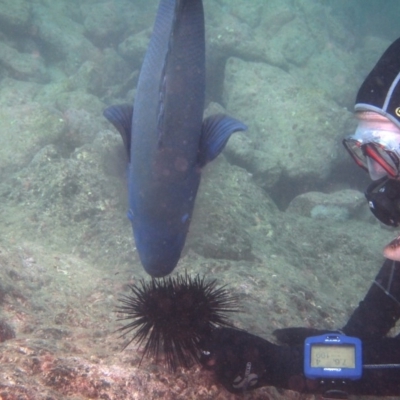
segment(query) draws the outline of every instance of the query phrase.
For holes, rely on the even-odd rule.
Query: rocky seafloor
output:
[[[106,104],[131,102],[157,5],[157,1],[93,1],[2,0],[0,6],[0,400],[165,399],[287,399],[314,398],[268,387],[238,396],[230,394],[199,366],[172,374],[149,358],[140,363],[141,351],[133,344],[122,351],[123,341],[115,331],[121,326],[114,311],[122,294],[128,294],[128,285],[146,277],[136,254],[126,210],[126,161],[121,139],[101,115]],[[352,163],[341,146],[341,139],[355,127],[351,111],[357,88],[384,50],[400,33],[394,22],[400,6],[395,0],[378,6],[376,1],[258,0],[205,0],[207,43],[207,114],[223,110],[249,125],[248,131],[233,136],[223,154],[204,170],[191,229],[181,260],[174,273],[200,274],[227,285],[240,300],[242,310],[234,318],[236,326],[273,341],[272,330],[290,326],[340,328],[363,297],[383,261],[382,248],[396,233],[380,226],[368,213],[362,192],[369,181]]]

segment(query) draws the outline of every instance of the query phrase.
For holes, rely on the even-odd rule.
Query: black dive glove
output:
[[[264,386],[273,386],[300,391],[304,391],[305,379],[303,375],[303,346],[297,346],[291,347],[275,345],[266,340],[251,334],[245,331],[228,328],[220,328],[214,330],[210,338],[203,344],[201,361],[202,365],[214,372],[219,382],[230,392],[238,393]]]
[[[235,393],[244,392],[264,386],[273,386],[283,389],[288,389],[304,393],[329,393],[340,391],[350,394],[361,395],[393,396],[400,395],[400,338],[385,338],[363,343],[363,372],[361,380],[349,381],[338,381],[306,379],[303,373],[303,366],[304,350],[303,345],[289,346],[281,346],[273,344],[261,338],[244,331],[228,328],[219,328],[214,330],[212,334],[202,346],[201,364],[214,372],[218,381],[229,391]]]

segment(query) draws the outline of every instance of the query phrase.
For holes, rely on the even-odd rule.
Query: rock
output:
[[[114,47],[124,39],[129,34],[137,33],[153,25],[156,9],[158,2],[154,1],[142,1],[120,0],[117,2],[110,2],[106,0],[95,0],[94,3],[86,2],[80,2],[80,9],[85,30],[85,34],[96,46],[101,48]]]
[[[224,89],[224,102],[230,113],[250,126],[247,135],[234,135],[227,144],[227,154],[230,159],[253,173],[258,183],[265,189],[271,189],[285,183],[295,192],[298,184],[321,182],[327,178],[334,167],[340,163],[344,153],[339,151],[350,114],[315,90],[299,85],[291,75],[279,68],[262,63],[246,62],[236,58],[230,58],[226,67]]]
[[[99,97],[109,93],[111,91],[117,91],[118,95],[122,92],[126,93],[127,89],[125,84],[131,72],[131,69],[118,53],[112,49],[104,49],[101,56],[101,60],[97,62],[87,61],[82,64],[76,73],[69,78],[72,91],[73,90],[84,90]]]
[[[301,18],[296,18],[288,22],[281,30],[281,34],[276,36],[273,41],[276,47],[281,48],[282,54],[289,63],[299,67],[304,66],[315,52],[316,48],[315,41],[306,23]],[[278,40],[282,37],[282,41]]]
[[[355,94],[359,85],[361,85],[364,75],[361,75],[359,70],[356,65],[357,59],[353,53],[341,48],[333,42],[326,42],[325,46],[320,51],[316,52],[308,59],[307,68],[293,70],[292,75],[296,76],[303,85],[305,86],[318,88],[319,91],[324,92],[324,96],[331,98],[339,105],[343,107],[347,107],[349,110],[353,110]]]
[[[252,180],[250,175],[243,169],[229,164],[222,155],[211,163],[203,173],[201,186],[197,198],[193,221],[189,235],[187,248],[191,249],[204,257],[210,258],[234,260],[253,260],[251,237],[249,232],[257,228],[261,224],[259,219],[268,218],[262,222],[263,226],[270,225],[269,221],[273,220],[278,211],[275,205]]]
[[[244,22],[248,25],[253,28],[257,26],[260,22],[262,14],[264,4],[264,0],[256,0],[252,2],[251,7],[248,6],[248,4],[240,0],[218,0],[221,6],[225,13],[228,13],[236,17],[240,20]]]
[[[93,141],[76,148],[69,154],[63,153],[64,147],[61,141],[56,145],[48,144],[35,153],[29,165],[18,173],[16,179],[18,183],[12,188],[10,196],[18,201],[28,204],[32,209],[43,210],[53,214],[54,218],[68,225],[88,219],[102,213],[110,204],[110,197],[117,196],[122,180],[122,168],[115,172],[116,165],[123,163],[125,167],[126,159],[120,160],[120,155],[115,148],[122,148],[121,139],[115,134],[110,131],[98,132]],[[115,179],[118,174],[119,179]]]
[[[12,2],[4,1],[0,1],[0,30],[4,32],[8,32],[9,31],[21,33],[27,30],[29,25],[30,11],[30,4],[29,0],[13,0]]]
[[[118,51],[121,56],[130,63],[130,68],[135,68],[140,69],[142,63],[149,43],[151,33],[151,29],[146,29],[142,31],[129,36],[118,46]]]
[[[17,80],[10,78],[6,78],[1,81],[0,96],[0,108],[5,107],[24,104],[31,102],[38,93],[42,90],[43,86],[34,82],[30,82]]]
[[[340,221],[355,217],[361,213],[366,206],[365,196],[359,191],[348,189],[347,189],[327,194],[319,192],[308,192],[295,197],[290,203],[287,212],[317,219],[324,219]]]
[[[216,58],[223,61],[223,65],[229,56],[235,56],[252,60],[263,60],[265,44],[256,41],[252,30],[247,24],[236,17],[220,9],[216,8],[216,13],[207,24],[206,28],[207,40],[207,57]],[[211,60],[210,64],[213,65],[215,61]]]
[[[35,32],[31,35],[43,45],[41,46],[46,48],[47,57],[52,64],[62,61],[61,67],[65,73],[69,75],[77,71],[83,62],[99,57],[100,53],[98,49],[84,36],[84,29],[82,25],[74,21],[66,15],[60,14],[58,11],[56,2],[52,2],[45,6],[36,4],[33,7],[33,20],[32,22],[35,27]]]
[[[116,42],[127,27],[127,22],[121,9],[122,8],[114,4],[107,2],[102,3],[98,2],[94,8],[92,4],[85,6],[91,10],[86,12],[86,17],[84,21],[85,33],[98,47],[108,47],[112,43]]]
[[[30,103],[0,108],[0,119],[2,122],[0,126],[0,141],[2,144],[0,147],[0,169],[24,165],[31,160],[34,155],[43,145],[43,143],[51,143],[59,139],[63,132],[65,127],[65,122],[59,115],[43,107],[37,103]]]
[[[40,83],[44,83],[49,81],[49,76],[45,66],[44,61],[40,54],[35,52],[31,54],[25,53],[19,53],[18,51],[4,43],[0,43],[0,63],[7,71],[10,77],[20,80],[32,81]]]
[[[83,146],[85,144],[93,142],[100,131],[104,130],[105,127],[110,127],[108,122],[104,117],[104,119],[98,115],[94,115],[83,109],[70,108],[65,110],[63,114],[63,118],[66,124],[66,134],[61,142],[68,147],[72,149]]]
[[[0,343],[5,341],[8,340],[15,338],[15,332],[13,328],[4,320],[0,319]]]
[[[102,115],[102,112],[105,107],[103,103],[99,100],[97,96],[92,95],[82,90],[76,90],[76,91],[60,93],[57,99],[55,99],[55,103],[58,109],[65,111],[69,109],[82,109],[98,115]]]

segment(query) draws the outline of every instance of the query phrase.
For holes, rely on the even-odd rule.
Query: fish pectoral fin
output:
[[[129,104],[121,104],[119,105],[113,105],[106,108],[103,112],[104,117],[110,122],[111,122],[121,135],[128,157],[130,162],[131,133],[131,129],[133,112],[133,106]]]
[[[247,130],[247,126],[238,120],[223,114],[217,114],[208,117],[203,121],[198,160],[198,163],[201,168],[209,162],[213,160],[221,153],[230,137],[234,132]]]

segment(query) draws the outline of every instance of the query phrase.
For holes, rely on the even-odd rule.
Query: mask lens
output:
[[[398,178],[400,175],[400,161],[400,130],[398,126],[385,117],[375,113],[361,113],[358,115],[359,121],[355,133],[344,140],[343,143],[346,149],[358,165],[369,172],[372,179],[378,179],[386,174],[393,178]]]
[[[349,138],[343,140],[343,144],[346,149],[349,153],[358,166],[366,170],[368,170],[367,161],[362,148],[362,142],[359,141],[354,139]]]
[[[398,175],[398,171],[399,161],[397,157],[394,153],[390,151],[385,149],[382,145],[375,145],[375,148],[381,159],[386,165],[385,169],[386,169],[391,176],[394,177]]]
[[[398,169],[399,162],[397,156],[392,152],[388,150],[383,146],[377,143],[368,143],[362,146],[363,153],[374,161],[382,167],[390,177],[397,177],[399,172]]]
[[[365,157],[367,158],[368,170],[370,177],[373,181],[375,181],[383,177],[387,177],[387,171],[377,162],[372,158],[370,157]]]
[[[365,143],[359,140],[348,138],[343,140],[343,145],[357,164],[357,165],[370,172],[371,178],[375,180],[381,178],[384,174],[388,174],[390,177],[397,178],[399,175],[399,158],[394,152],[387,149],[387,147],[379,143],[373,142],[369,142]]]

